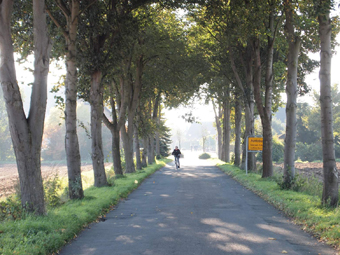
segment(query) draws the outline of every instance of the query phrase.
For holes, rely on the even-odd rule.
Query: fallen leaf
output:
[[[138,180],[135,180],[135,184],[138,184]]]
[[[155,183],[155,181],[152,182]]]
[[[269,237],[268,240],[276,240],[276,238]]]
[[[283,250],[282,252],[283,254],[287,254],[289,253],[285,250]]]
[[[190,213],[193,214],[193,212]]]

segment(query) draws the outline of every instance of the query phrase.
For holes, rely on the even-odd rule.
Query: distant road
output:
[[[308,234],[305,233],[280,214],[276,209],[223,173],[216,167],[209,165],[208,161],[198,160],[196,155],[188,152],[182,161],[180,170],[176,171],[172,163],[145,180],[139,188],[130,195],[126,201],[120,203],[115,210],[108,214],[105,222],[90,225],[89,229],[84,230],[77,238],[63,249],[60,254],[65,255],[93,254],[110,255],[135,255],[139,254],[152,255],[192,255],[252,254],[263,255],[286,254],[317,254],[328,255],[336,253],[332,248],[319,242]]]

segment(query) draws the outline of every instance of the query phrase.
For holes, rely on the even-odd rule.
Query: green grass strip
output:
[[[340,244],[340,208],[333,209],[322,206],[319,196],[315,196],[289,190],[281,190],[276,182],[272,179],[268,178],[262,179],[259,174],[251,173],[246,174],[244,170],[219,160],[214,159],[214,163],[224,172],[231,176],[241,184],[252,191],[257,194],[268,202],[272,204],[278,209],[284,212],[289,217],[293,218],[295,223],[301,226],[303,230],[311,233],[322,241],[339,248]]]
[[[26,219],[22,220],[2,222],[0,225],[0,254],[28,254],[37,255],[50,254],[56,252],[64,245],[75,237],[85,227],[96,220],[99,216],[104,215],[123,198],[127,197],[130,193],[140,185],[143,180],[164,166],[171,160],[167,159],[163,159],[135,173],[127,174],[122,178],[116,179],[114,186],[97,188],[91,187],[85,190],[85,198],[82,200],[70,201],[57,208],[48,211],[46,216],[35,216],[29,215]]]

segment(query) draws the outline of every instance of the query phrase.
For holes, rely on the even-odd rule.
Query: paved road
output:
[[[182,159],[182,167],[179,171],[175,170],[172,163],[145,180],[139,188],[130,195],[126,201],[120,203],[115,210],[108,214],[106,221],[91,225],[89,229],[84,230],[73,242],[65,247],[60,254],[65,255],[93,254],[108,255],[171,255],[185,255],[253,254],[264,255],[285,254],[317,254],[327,255],[336,253],[333,249],[320,243],[291,223],[274,208],[260,198],[244,188],[236,182],[206,161]]]

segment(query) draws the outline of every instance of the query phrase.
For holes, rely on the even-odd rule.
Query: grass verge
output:
[[[247,188],[251,190],[283,212],[289,217],[293,218],[295,223],[300,225],[306,231],[311,233],[319,239],[339,249],[340,245],[340,208],[333,209],[331,208],[323,207],[319,196],[288,190],[281,190],[275,180],[270,178],[261,179],[261,175],[254,173],[249,173],[246,175],[244,171],[232,165],[216,159],[213,159],[214,163],[223,171],[232,177]]]
[[[26,219],[11,221],[0,222],[0,254],[30,254],[34,255],[55,253],[69,241],[76,237],[81,230],[89,224],[97,220],[99,216],[104,216],[108,212],[118,203],[120,199],[124,198],[140,185],[143,180],[172,160],[167,159],[163,159],[135,173],[127,174],[122,178],[116,179],[113,186],[97,188],[93,186],[85,190],[85,198],[82,200],[70,201],[54,209],[50,209],[45,216],[39,216],[27,215]]]

